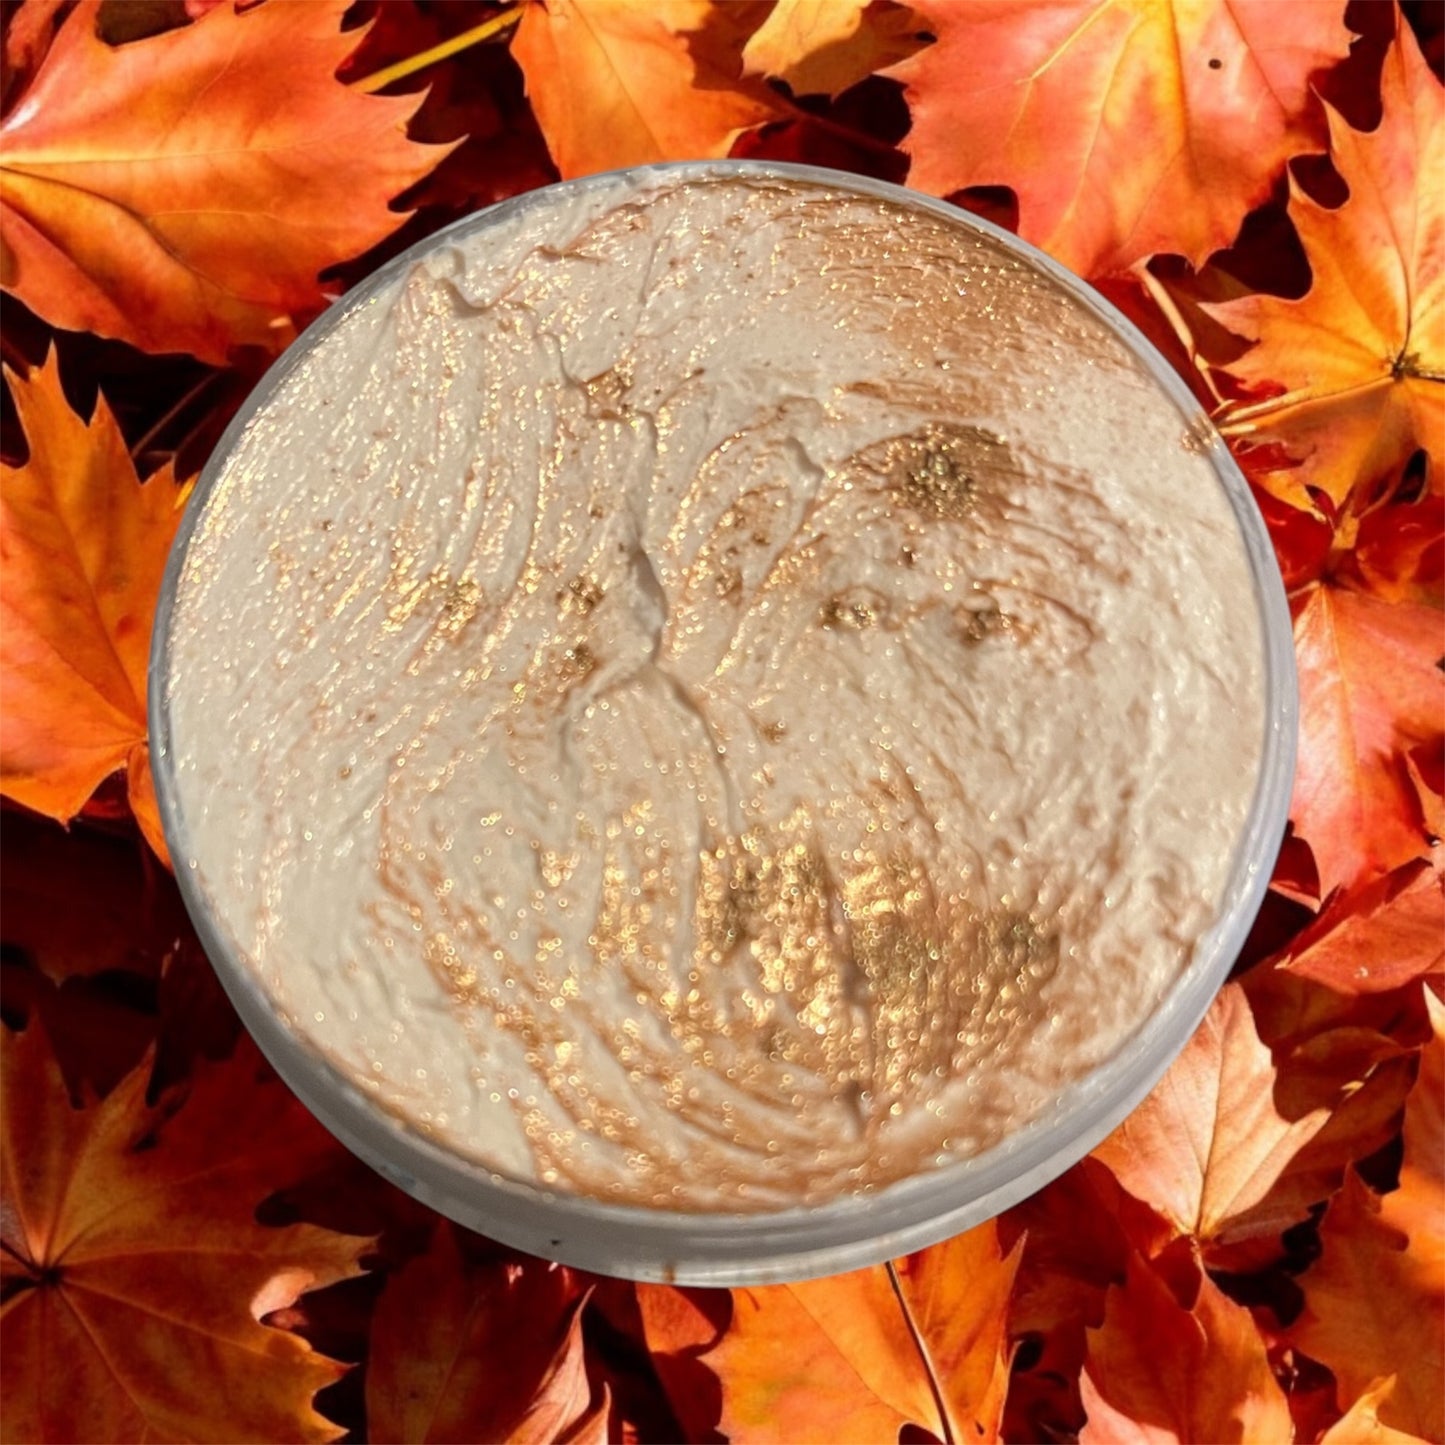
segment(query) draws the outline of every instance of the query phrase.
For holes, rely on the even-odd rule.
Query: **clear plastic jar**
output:
[[[150,669],[150,738],[160,809],[182,891],[204,945],[237,1011],[281,1076],[330,1131],[384,1176],[444,1215],[522,1250],[594,1271],[648,1280],[717,1285],[776,1282],[848,1270],[918,1249],[984,1221],[1043,1186],[1087,1153],[1139,1103],[1189,1039],[1239,953],[1261,901],[1286,821],[1294,763],[1297,704],[1290,617],[1271,546],[1244,480],[1221,440],[1201,426],[1199,407],[1187,388],[1137,330],[1100,296],[1050,259],[1006,232],[943,202],[884,183],[811,167],[740,161],[683,164],[589,178],[530,193],[457,222],[394,259],[315,322],[275,365],[231,424],[202,475],[171,556],[160,598]],[[1233,510],[1251,574],[1262,639],[1266,727],[1256,788],[1217,918],[1196,946],[1192,960],[1143,1025],[1107,1062],[1063,1091],[1050,1109],[983,1154],[922,1172],[873,1192],[763,1214],[676,1213],[616,1204],[507,1177],[456,1154],[393,1116],[285,1022],[257,976],[238,952],[187,858],[187,822],[179,798],[168,716],[172,616],[186,552],[237,441],[302,356],[426,254],[450,242],[483,235],[502,218],[593,188],[667,173],[689,177],[748,176],[821,185],[923,211],[1005,248],[1102,322],[1138,360],[1199,442]]]

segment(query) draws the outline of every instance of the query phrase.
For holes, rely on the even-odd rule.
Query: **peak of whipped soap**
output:
[[[189,546],[173,617],[167,704],[188,862],[227,936],[297,1032],[397,1118],[494,1171],[587,1196],[682,1209],[767,1209],[877,1187],[1005,1140],[1143,1024],[1215,918],[1254,788],[1264,730],[1259,626],[1244,549],[1226,497],[1175,407],[1116,338],[1056,284],[990,240],[924,211],[811,183],[662,175],[526,205],[437,248],[331,329],[271,394],[232,449]]]

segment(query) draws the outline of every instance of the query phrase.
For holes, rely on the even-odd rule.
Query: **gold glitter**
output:
[[[720,568],[713,576],[713,589],[718,599],[727,600],[739,597],[743,588],[743,579],[741,571],[737,567],[728,565]]]
[[[1190,418],[1186,429],[1181,438],[1181,448],[1187,453],[1194,455],[1206,454],[1219,443],[1219,435],[1209,417],[1203,413],[1197,413]]]
[[[595,671],[599,664],[591,645],[585,641],[577,641],[564,650],[558,669],[559,676],[564,683],[570,683],[583,679]]]
[[[988,602],[981,606],[961,607],[955,611],[958,627],[958,634],[963,641],[970,644],[977,644],[993,636],[1013,632],[1014,620],[1003,613],[995,603]]]
[[[808,1076],[855,1111],[867,1138],[921,1080],[975,1056],[1017,1018],[1057,962],[1057,946],[1026,914],[1006,913],[948,920],[937,905],[924,867],[905,851],[859,855],[843,878],[815,843],[807,814],[795,813],[780,830],[755,829],[702,851],[698,858],[692,963],[684,977],[668,964],[658,927],[660,869],[637,874],[622,861],[651,823],[651,807],[641,804],[618,821],[605,863],[600,910],[588,942],[598,966],[625,978],[645,1012],[625,1021],[615,1049],[633,1087],[651,1082],[690,1126],[710,1137],[718,1134],[720,1077],[757,1105],[777,1096],[786,1077]],[[488,1000],[499,1024],[525,1041],[552,1098],[532,1107],[526,1132],[542,1167],[582,1187],[600,1187],[600,1178],[555,1142],[569,1127],[635,1146],[643,1174],[655,1166],[624,1099],[561,1072],[571,1056],[565,1014],[581,1013],[571,1028],[606,1028],[579,992],[540,972],[531,985],[532,997],[552,1006],[540,1014],[494,987]],[[773,1155],[779,1142],[730,1106],[716,1168],[737,1167],[731,1150],[742,1147]],[[459,1003],[472,1004],[472,977],[435,943],[428,955],[446,969]],[[691,1084],[661,1044],[669,1038],[707,1074]],[[736,969],[738,959],[752,986],[720,992],[711,975]],[[946,966],[961,950],[974,955],[971,968]]]
[[[624,363],[608,369],[584,383],[583,388],[587,401],[589,414],[599,419],[616,420],[623,417],[627,410],[626,398],[632,383],[630,368]]]
[[[605,591],[595,579],[585,576],[578,576],[571,579],[564,590],[558,594],[558,601],[564,611],[573,611],[584,617],[592,613],[605,597]]]
[[[981,427],[937,424],[918,433],[888,438],[869,447],[850,460],[853,467],[880,475],[899,502],[923,518],[961,523],[973,513],[980,491],[1005,491],[1023,479],[1023,469],[1004,439]]]
[[[575,851],[564,853],[555,849],[545,848],[539,852],[539,870],[544,880],[550,888],[559,889],[569,880],[581,861],[581,855]]]
[[[426,941],[423,952],[426,962],[453,1000],[461,1005],[473,1002],[478,975],[475,968],[463,962],[453,941],[445,932],[435,932]]]
[[[396,631],[403,627],[427,600],[436,587],[445,585],[449,579],[443,569],[439,568],[423,578],[412,577],[409,559],[404,555],[398,562],[393,573],[391,587],[398,598],[387,608],[384,626],[389,631]]]
[[[819,624],[826,629],[846,631],[863,631],[877,626],[886,609],[886,603],[878,594],[861,590],[855,590],[845,594],[836,594],[821,604],[819,610]]]
[[[458,635],[477,614],[482,604],[482,592],[475,579],[464,578],[449,584],[435,630],[440,638],[451,639]]]

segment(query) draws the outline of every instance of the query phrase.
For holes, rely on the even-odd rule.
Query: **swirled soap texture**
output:
[[[661,172],[528,198],[469,233],[446,238],[304,350],[222,459],[180,571],[165,684],[181,850],[221,930],[295,1033],[397,1122],[504,1176],[606,1200],[695,1211],[767,1210],[865,1191],[988,1149],[1040,1116],[1145,1023],[1217,917],[1256,783],[1264,729],[1261,635],[1246,556],[1230,506],[1184,415],[1108,328],[1052,279],[989,238],[925,209],[792,179]]]

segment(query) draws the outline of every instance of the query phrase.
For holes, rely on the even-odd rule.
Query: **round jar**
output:
[[[389,263],[316,322],[276,364],[221,440],[192,499],[162,587],[150,676],[152,758],[165,832],[187,904],[228,993],[275,1068],[329,1129],[392,1181],[462,1223],[532,1253],[633,1278],[736,1285],[840,1271],[917,1249],[990,1217],[1069,1167],[1136,1106],[1191,1034],[1238,953],[1265,887],[1289,806],[1296,710],[1290,618],[1268,540],[1243,480],[1190,393],[1131,325],[1071,275],[1017,239],[953,207],[884,183],[801,166],[719,161],[644,168],[548,187],[457,222]]]

